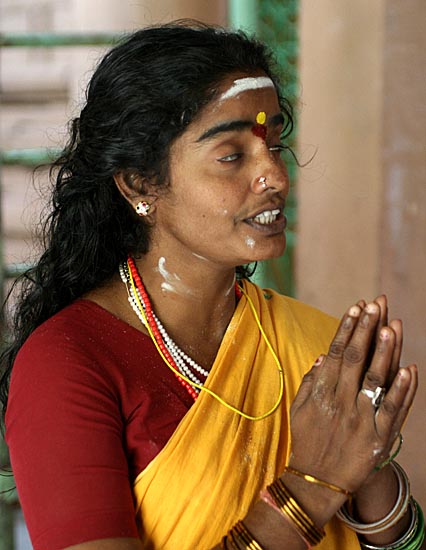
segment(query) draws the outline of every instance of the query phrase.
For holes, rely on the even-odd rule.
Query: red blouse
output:
[[[6,436],[18,491],[34,549],[55,550],[85,541],[113,537],[137,537],[131,485],[136,476],[161,450],[192,403],[192,399],[164,363],[149,338],[94,303],[86,300],[79,300],[58,313],[34,331],[18,354],[12,374],[6,421]]]

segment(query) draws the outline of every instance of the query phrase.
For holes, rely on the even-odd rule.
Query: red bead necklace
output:
[[[187,391],[194,400],[198,397],[197,393],[189,383],[180,377],[177,365],[167,349],[154,318],[151,304],[147,293],[133,259],[129,255],[127,262],[136,286],[140,293],[145,307],[146,316],[150,327],[157,343],[167,361],[173,368],[173,372],[180,383]]]
[[[155,320],[150,300],[134,261],[130,255],[127,260],[127,261],[131,275],[138,290],[142,298],[148,323],[156,342],[164,357],[172,368],[174,374],[180,383],[194,400],[194,401],[198,398],[198,394],[189,382],[188,382],[181,377],[177,365],[166,346],[162,336]],[[241,298],[242,292],[238,284],[235,282],[235,292],[238,301]]]

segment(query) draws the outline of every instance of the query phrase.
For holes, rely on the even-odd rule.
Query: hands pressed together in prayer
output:
[[[400,432],[414,398],[417,386],[417,369],[415,365],[400,368],[403,335],[402,324],[399,320],[387,321],[387,299],[382,296],[367,305],[362,300],[348,310],[343,317],[338,330],[326,356],[321,356],[311,370],[305,377],[292,407],[292,451],[289,466],[345,489],[353,495],[358,517],[366,522],[377,521],[388,513],[397,498],[395,476],[390,466],[378,468],[389,456]],[[386,543],[396,539],[401,526],[396,526],[386,532],[369,537],[371,541]],[[328,491],[328,499],[334,499],[336,510],[342,505],[346,497],[336,492]],[[316,520],[325,522],[329,518],[319,515]],[[285,483],[292,483],[287,475]],[[318,513],[320,505],[312,513]]]
[[[401,539],[410,531],[409,490],[407,477],[405,486],[397,467],[389,459],[400,440],[400,433],[417,390],[417,366],[400,367],[403,335],[402,324],[399,320],[388,321],[387,297],[381,296],[369,304],[360,301],[345,313],[327,354],[320,356],[304,379],[291,408],[291,453],[288,466],[279,480],[289,493],[281,497],[281,511],[285,509],[293,519],[293,528],[302,520],[300,514],[306,513],[313,525],[307,540],[303,535],[305,528],[297,529],[302,536],[297,539],[287,525],[281,533],[277,522],[268,520],[267,504],[256,504],[257,512],[248,515],[244,522],[252,530],[257,532],[263,548],[280,548],[284,540],[287,548],[302,549],[316,544],[325,534],[322,528],[336,513],[342,518],[341,507],[347,505],[356,527],[378,523],[377,532],[360,534],[365,548],[376,548]],[[261,535],[261,523],[269,525],[269,534]],[[296,500],[296,507],[291,511],[291,501],[283,502],[292,495]],[[266,503],[274,504],[267,494]],[[302,510],[299,515],[298,504]]]
[[[417,386],[417,368],[413,365],[400,369],[400,361],[402,346],[402,324],[397,319],[387,323],[387,303],[385,297],[379,297],[376,301],[366,305],[363,301],[350,308],[343,317],[338,330],[326,356],[321,356],[312,369],[305,377],[292,407],[292,452],[290,465],[336,484],[354,493],[374,479],[374,468],[388,457],[402,427],[414,398]],[[375,402],[374,395],[383,397],[381,401]]]

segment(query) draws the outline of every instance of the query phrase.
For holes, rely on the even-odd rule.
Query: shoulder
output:
[[[66,307],[43,323],[31,334],[18,353],[15,363],[14,370],[29,361],[30,363],[43,361],[53,369],[59,360],[60,364],[64,365],[75,360],[96,363],[104,362],[106,358],[121,358],[128,353],[129,341],[145,340],[145,336],[122,321],[95,303],[88,300],[80,299]],[[131,337],[128,332],[132,332]]]
[[[256,293],[261,308],[268,311],[274,321],[274,326],[294,336],[325,339],[329,341],[336,331],[339,321],[334,317],[310,305],[293,298],[283,295],[272,289],[266,288],[261,288],[253,283],[249,283],[252,292]]]
[[[128,362],[128,357],[133,351],[132,342],[137,342],[140,347],[144,342],[144,335],[135,330],[131,338],[126,334],[131,328],[95,303],[85,300],[79,300],[60,311],[42,324],[31,334],[18,353],[12,371],[9,400],[10,404],[19,398],[21,402],[23,396],[36,400],[38,395],[45,401],[54,402],[76,394],[80,400],[82,392],[94,399],[103,398],[116,403],[120,400],[120,392],[130,384],[134,376],[135,369],[121,367]]]
[[[247,290],[259,305],[261,311],[262,319],[269,328],[271,341],[278,352],[283,365],[286,365],[287,383],[293,380],[296,389],[301,379],[320,354],[327,353],[330,344],[336,332],[339,320],[316,308],[293,298],[282,295],[271,289],[263,289],[255,285],[249,285]]]
[[[41,344],[46,345],[51,348],[53,344],[60,342],[77,342],[81,341],[86,342],[92,340],[94,335],[99,335],[111,333],[116,329],[116,326],[120,321],[107,311],[93,302],[88,300],[79,299],[61,310],[36,328],[26,341],[22,349],[35,348]]]
[[[330,331],[334,334],[337,328],[339,322],[336,318],[317,308],[293,298],[275,293],[275,307],[283,310],[284,316],[298,328],[304,331],[310,331],[322,333],[326,333]]]

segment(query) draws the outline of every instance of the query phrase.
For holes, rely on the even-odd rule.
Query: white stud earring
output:
[[[143,217],[147,216],[149,212],[150,208],[150,204],[145,201],[141,201],[139,202],[138,202],[135,208],[136,213],[140,216]]]

